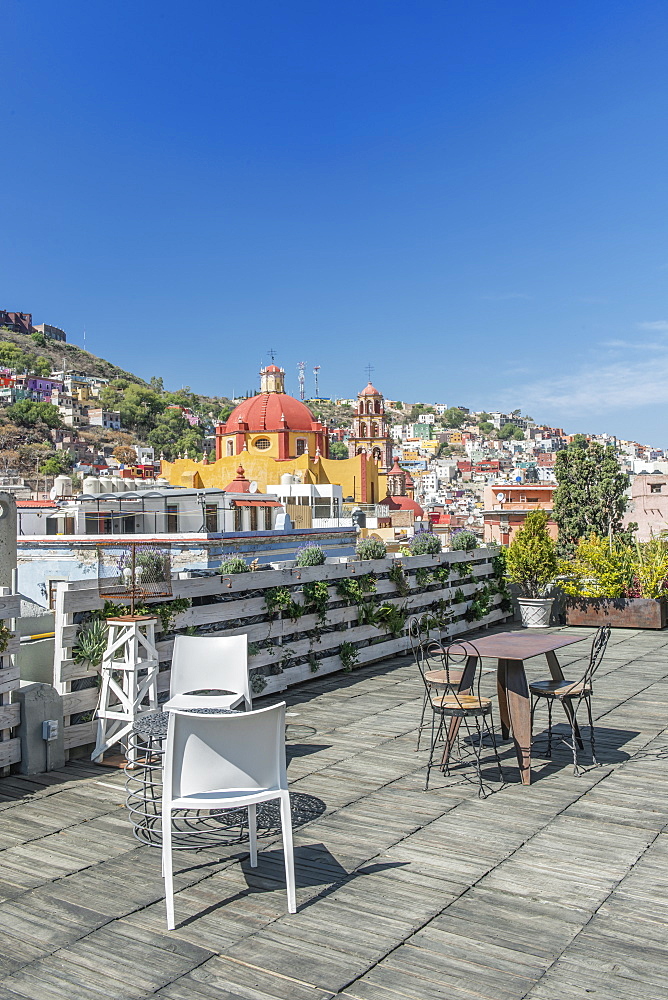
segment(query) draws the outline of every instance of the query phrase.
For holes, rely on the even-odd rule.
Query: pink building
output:
[[[631,522],[638,522],[638,528],[636,536],[641,542],[668,532],[668,476],[662,475],[639,474],[633,477],[631,487],[631,500],[624,519],[625,525]]]

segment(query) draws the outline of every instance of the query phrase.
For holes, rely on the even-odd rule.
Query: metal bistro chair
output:
[[[595,754],[595,733],[593,723],[591,704],[593,689],[593,678],[604,656],[611,632],[610,626],[605,625],[598,628],[594,636],[587,666],[580,680],[574,682],[566,680],[546,680],[534,682],[529,685],[531,700],[531,719],[532,733],[535,710],[539,699],[546,698],[548,710],[548,733],[547,756],[552,757],[552,708],[556,700],[560,701],[564,708],[570,725],[570,740],[559,737],[572,751],[575,776],[581,772],[578,762],[578,743],[582,746],[577,720],[577,714],[582,702],[586,704],[590,733],[590,744],[593,764],[598,765]]]
[[[425,784],[427,790],[436,747],[441,739],[445,738],[445,748],[442,759],[444,773],[449,774],[450,753],[463,723],[466,730],[474,761],[480,797],[486,797],[481,768],[482,762],[483,740],[485,733],[491,737],[493,750],[501,782],[505,781],[496,744],[491,699],[481,696],[482,658],[473,643],[461,641],[451,643],[443,649],[446,674],[451,677],[453,669],[458,669],[462,675],[459,687],[440,695],[433,694],[433,687],[423,676],[427,697],[432,710],[432,731],[430,753]],[[449,722],[449,733],[445,736],[445,721]]]
[[[286,771],[285,740],[285,702],[274,706],[246,713],[216,714],[200,714],[176,711],[169,712],[162,795],[162,869],[164,878],[168,930],[175,927],[172,855],[172,815],[175,810],[211,810],[248,808],[250,865],[257,867],[257,841],[256,810],[257,804],[279,798],[289,913],[296,912],[291,810]]]
[[[180,636],[175,637],[170,679],[170,698],[163,708],[187,711],[193,708],[235,709],[250,711],[252,707],[247,658],[247,636],[243,634],[235,636]],[[207,694],[195,694],[199,691],[211,692]]]
[[[425,718],[428,701],[427,688],[449,690],[457,688],[461,683],[463,671],[446,661],[440,634],[438,639],[429,639],[430,632],[434,631],[434,617],[428,612],[421,615],[413,616],[409,622],[408,628],[412,650],[425,686],[420,721],[418,728],[416,751],[420,750],[421,737],[424,729],[430,724],[425,722]]]

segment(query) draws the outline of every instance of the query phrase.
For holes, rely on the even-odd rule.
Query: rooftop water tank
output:
[[[94,476],[88,476],[83,479],[82,487],[84,494],[100,494],[102,491],[102,486],[99,478]]]
[[[126,492],[126,485],[125,480],[120,477],[116,476],[112,476],[110,481],[114,484],[113,488],[115,492]]]
[[[286,473],[281,476],[281,485],[286,486],[292,485],[294,483],[294,479],[292,475],[288,473]]]
[[[63,475],[55,476],[54,483],[54,489],[55,497],[59,498],[72,496],[72,481],[71,477]]]

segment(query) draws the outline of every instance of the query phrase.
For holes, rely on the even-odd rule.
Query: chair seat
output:
[[[530,692],[539,697],[563,698],[564,697],[588,695],[591,694],[591,686],[578,682],[570,682],[566,680],[546,680],[530,683],[529,688]]]
[[[491,711],[491,699],[483,698],[479,698],[472,695],[459,694],[455,696],[450,694],[432,698],[433,706],[448,714],[454,713],[463,715],[470,714],[486,714]]]
[[[443,669],[425,671],[424,678],[430,684],[435,686],[458,685],[461,681],[463,674],[463,670],[451,669],[447,671]]]
[[[187,711],[200,708],[215,709],[234,709],[243,704],[244,700],[243,694],[233,693],[206,695],[182,693],[173,696],[163,706],[163,710]]]

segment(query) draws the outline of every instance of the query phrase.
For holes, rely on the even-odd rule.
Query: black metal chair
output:
[[[427,688],[446,691],[459,686],[462,678],[462,670],[448,664],[444,655],[441,631],[430,612],[411,617],[408,628],[412,650],[425,685],[420,722],[418,728],[416,751],[420,750],[422,732],[429,724],[424,722],[428,701]],[[439,638],[430,638],[436,632]]]
[[[504,783],[504,777],[496,744],[491,699],[481,696],[482,659],[473,642],[451,642],[447,647],[441,647],[446,677],[452,679],[456,670],[460,677],[459,684],[451,684],[451,689],[441,695],[434,694],[434,685],[427,680],[419,660],[427,700],[432,710],[431,743],[425,785],[427,791],[437,745],[442,741],[446,742],[441,764],[446,774],[450,774],[450,756],[463,722],[468,737],[467,744],[472,751],[480,797],[486,797],[482,773],[483,738],[486,734],[490,736],[500,779]],[[449,725],[447,737],[445,733],[446,721]]]
[[[592,715],[591,701],[593,692],[593,678],[603,659],[611,632],[610,626],[605,625],[598,628],[593,640],[589,658],[585,671],[579,680],[574,682],[566,680],[546,680],[534,682],[529,685],[531,700],[531,719],[532,733],[536,706],[541,698],[546,699],[548,711],[547,756],[551,759],[553,734],[552,719],[552,710],[555,700],[559,700],[564,706],[570,727],[570,743],[567,738],[557,737],[571,749],[573,756],[574,774],[578,775],[581,771],[578,761],[578,746],[583,747],[577,719],[578,711],[583,702],[586,706],[589,725],[592,762],[596,767],[598,763],[595,754],[595,734]]]

